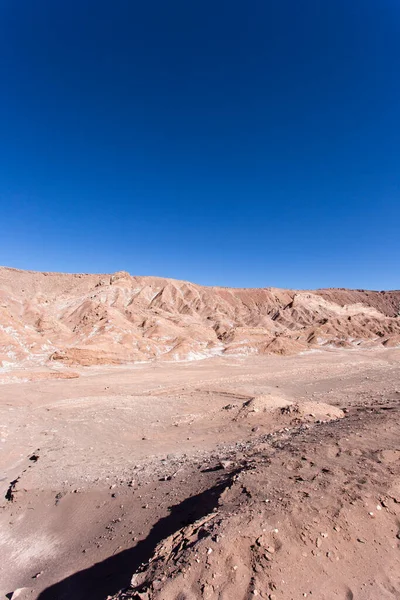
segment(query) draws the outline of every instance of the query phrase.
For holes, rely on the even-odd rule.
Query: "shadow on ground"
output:
[[[123,551],[87,569],[78,572],[47,588],[39,595],[38,600],[104,600],[108,595],[112,595],[129,586],[132,575],[140,566],[151,558],[158,543],[181,528],[194,522],[210,513],[217,506],[219,497],[232,480],[232,472],[223,482],[170,508],[170,514],[156,523],[151,530],[147,538],[132,548]]]

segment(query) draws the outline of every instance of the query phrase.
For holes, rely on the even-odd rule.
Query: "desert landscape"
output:
[[[111,365],[144,362],[160,358],[164,361],[195,360],[219,355],[294,354],[307,350],[334,347],[353,348],[388,347],[400,345],[400,292],[333,289],[310,291],[283,290],[274,288],[248,289],[205,287],[182,281],[152,277],[135,277],[124,271],[108,275],[41,273],[2,267],[0,271],[1,312],[0,339],[0,365],[4,368],[16,366],[30,367],[46,364],[73,366]]]
[[[50,600],[118,599],[167,600],[248,600],[255,597],[271,600],[322,599],[371,600],[400,598],[400,291],[244,289],[209,287],[163,278],[133,276],[124,271],[106,275],[45,273],[0,267],[0,436],[1,466],[0,593],[7,598]]]

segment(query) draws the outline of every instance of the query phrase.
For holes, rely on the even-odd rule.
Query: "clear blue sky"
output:
[[[79,272],[111,272],[125,268],[133,274],[152,274],[192,280],[204,284],[247,286],[400,288],[400,5],[398,0],[256,0],[248,2],[209,0],[93,0],[2,0],[0,10],[0,264],[28,269]]]

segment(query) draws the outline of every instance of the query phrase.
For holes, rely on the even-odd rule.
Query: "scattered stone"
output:
[[[62,498],[65,494],[66,493],[58,492],[55,497],[55,505],[57,506]]]
[[[16,486],[20,478],[21,477],[17,477],[15,480],[11,481],[9,486],[5,495],[5,499],[10,502],[13,502],[15,497],[16,490]],[[24,588],[19,588],[22,589]]]

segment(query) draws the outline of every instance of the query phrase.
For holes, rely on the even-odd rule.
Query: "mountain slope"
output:
[[[285,290],[276,288],[244,289],[206,287],[182,281],[154,277],[135,277],[123,271],[110,275],[45,273],[20,270],[2,267],[0,271],[0,364],[4,368],[20,365],[45,364],[48,360],[80,365],[111,364],[158,359],[167,360],[197,359],[217,354],[244,355],[254,353],[293,353],[308,349],[335,346],[348,347],[378,345],[395,345],[400,343],[400,291],[379,292],[362,290],[328,289],[312,291]]]

